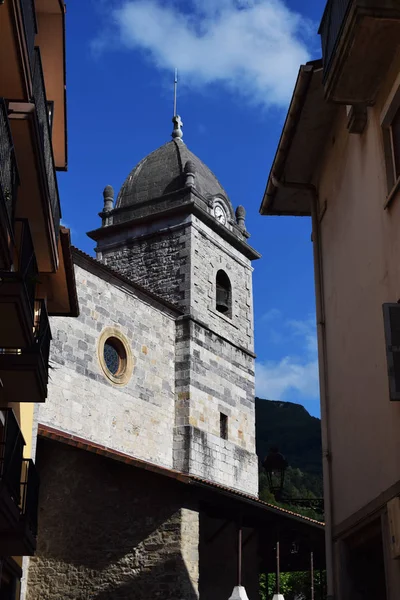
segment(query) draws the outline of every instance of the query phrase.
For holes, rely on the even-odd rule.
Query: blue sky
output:
[[[71,228],[73,243],[93,255],[93,242],[84,234],[100,225],[98,214],[102,207],[102,190],[108,183],[118,190],[133,166],[143,157],[170,139],[171,130],[173,69],[176,65],[180,71],[178,111],[184,121],[184,141],[217,175],[234,205],[243,204],[247,211],[246,225],[251,235],[250,242],[263,256],[255,263],[254,282],[255,323],[257,363],[256,390],[260,397],[300,402],[315,416],[319,413],[313,272],[312,265],[311,224],[308,218],[261,217],[258,211],[300,63],[320,57],[320,44],[317,30],[326,0],[120,0],[71,0],[67,7],[67,78],[69,165],[68,172],[59,174],[63,221]]]

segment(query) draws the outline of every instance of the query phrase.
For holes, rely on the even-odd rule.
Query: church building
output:
[[[59,317],[52,320],[51,370],[47,402],[37,409],[38,438],[36,460],[41,480],[37,554],[31,559],[25,589],[27,600],[69,600],[178,599],[227,600],[236,586],[252,600],[259,596],[259,573],[275,570],[276,540],[280,540],[281,560],[289,570],[302,568],[302,555],[291,552],[294,542],[307,552],[314,551],[316,566],[324,567],[324,525],[258,500],[258,461],[255,451],[254,348],[252,262],[261,256],[249,245],[243,206],[234,208],[216,176],[183,143],[180,117],[174,117],[173,139],[143,159],[128,176],[115,200],[112,187],[105,187],[100,227],[87,235],[96,242],[96,259],[75,248],[72,253],[81,315],[75,319]]]

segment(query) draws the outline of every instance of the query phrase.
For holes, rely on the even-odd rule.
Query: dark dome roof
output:
[[[180,189],[185,186],[185,165],[189,160],[195,172],[195,189],[205,197],[221,195],[228,200],[227,194],[211,170],[197,157],[190,151],[182,140],[174,139],[159,148],[140,161],[131,172],[122,186],[117,199],[116,208],[122,208],[150,200]]]

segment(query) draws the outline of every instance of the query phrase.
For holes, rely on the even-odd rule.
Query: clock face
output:
[[[221,205],[217,204],[214,208],[214,215],[218,222],[224,225],[226,224],[226,215],[225,211]]]

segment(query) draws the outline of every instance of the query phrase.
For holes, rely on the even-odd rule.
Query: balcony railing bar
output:
[[[29,223],[27,219],[16,219],[16,224],[21,224],[21,236],[19,242],[19,263],[18,270],[22,276],[32,310],[33,313],[35,303],[36,285],[38,281],[38,268],[32,238],[30,231]]]
[[[50,325],[46,305],[44,300],[40,300],[36,302],[39,309],[39,313],[38,324],[35,333],[35,342],[32,349],[35,351],[39,351],[42,358],[44,369],[48,372],[50,344],[52,338]],[[31,348],[26,350],[31,351]]]
[[[19,182],[19,178],[12,136],[8,118],[7,107],[6,101],[0,97],[0,200],[4,202],[7,216],[9,221],[8,226],[9,231],[12,231],[12,226],[17,188]]]
[[[40,314],[39,321],[39,327],[36,340],[39,346],[43,361],[47,370],[49,362],[50,352],[51,333],[50,324],[45,301],[41,300]]]
[[[15,219],[14,224],[14,230],[15,246],[17,254],[17,260],[13,266],[13,270],[0,270],[0,289],[3,284],[18,282],[24,289],[30,307],[33,324],[36,289],[39,273],[30,230],[28,219]],[[16,350],[11,348],[0,348],[0,354],[21,353],[20,349]]]
[[[32,459],[23,459],[23,478],[21,482],[22,492],[21,512],[23,517],[25,518],[32,533],[36,536],[38,528],[38,505],[40,481],[39,476],[34,463]]]
[[[48,105],[46,97],[43,72],[39,48],[35,48],[35,62],[33,82],[33,89],[34,97],[41,134],[48,189],[56,238],[58,240],[61,215],[58,186],[56,176],[50,128],[49,120]]]
[[[25,32],[25,36],[31,71],[33,74],[34,63],[34,59],[35,37],[37,33],[37,26],[35,5],[34,0],[20,0],[24,28]]]

